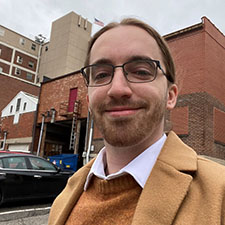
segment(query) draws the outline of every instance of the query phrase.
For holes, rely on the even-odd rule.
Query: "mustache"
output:
[[[125,106],[129,108],[148,108],[150,104],[145,101],[140,99],[140,100],[137,101],[125,99],[120,98],[122,99],[112,99],[108,102],[102,102],[102,103],[98,105],[98,111],[100,112],[104,112],[106,110],[110,110],[112,108],[116,107],[120,107]]]

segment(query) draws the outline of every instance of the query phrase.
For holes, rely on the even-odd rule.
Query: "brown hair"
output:
[[[85,65],[89,65],[90,55],[91,50],[96,40],[105,32],[113,28],[120,26],[129,25],[136,26],[146,31],[154,38],[158,45],[161,51],[163,59],[163,62],[166,68],[166,72],[165,72],[170,82],[175,83],[175,68],[173,60],[167,44],[161,35],[153,28],[147,24],[137,19],[133,18],[124,18],[120,23],[114,22],[110,23],[104,27],[96,33],[94,35],[90,40]]]

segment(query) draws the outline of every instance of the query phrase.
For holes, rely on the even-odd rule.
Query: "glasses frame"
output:
[[[167,75],[162,68],[159,60],[145,59],[138,59],[136,60],[131,60],[121,65],[117,65],[115,66],[111,64],[107,63],[102,64],[98,63],[86,66],[80,69],[80,71],[82,74],[86,82],[85,82],[87,87],[98,87],[107,85],[111,83],[113,79],[115,73],[115,69],[121,67],[123,71],[123,73],[127,81],[131,83],[145,83],[152,82],[156,79],[158,72],[157,74],[157,69],[159,69],[161,70],[163,75],[166,76],[167,80],[173,83],[173,81],[172,77]],[[127,77],[126,72],[124,68],[125,65],[136,61],[149,62],[153,63],[152,62],[156,64],[156,70],[154,76],[154,77],[152,80],[136,82],[137,81],[130,81]],[[113,70],[112,70],[113,72],[110,81],[104,84],[96,85],[89,85],[89,77],[85,72],[86,69],[94,66],[98,66],[99,65],[104,65],[111,66]]]

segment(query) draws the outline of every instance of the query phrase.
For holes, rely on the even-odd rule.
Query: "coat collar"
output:
[[[138,202],[134,216],[132,225],[146,224],[144,225],[163,224],[172,224],[178,210],[187,193],[192,180],[192,175],[197,169],[197,156],[195,152],[186,145],[172,132],[170,132],[161,152],[157,161],[143,190]]]

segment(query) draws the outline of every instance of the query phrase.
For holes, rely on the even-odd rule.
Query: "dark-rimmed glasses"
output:
[[[169,81],[171,81],[171,78],[166,75],[160,64],[160,61],[156,60],[148,59],[140,59],[136,60],[129,61],[127,62],[122,65],[119,65],[115,66],[111,64],[107,64],[102,63],[90,65],[87,66],[82,68],[81,71],[86,81],[86,85],[90,87],[95,87],[107,85],[111,83],[113,79],[115,70],[116,68],[121,67],[126,80],[132,83],[143,83],[150,82],[154,81],[157,75],[157,69],[159,68]]]

